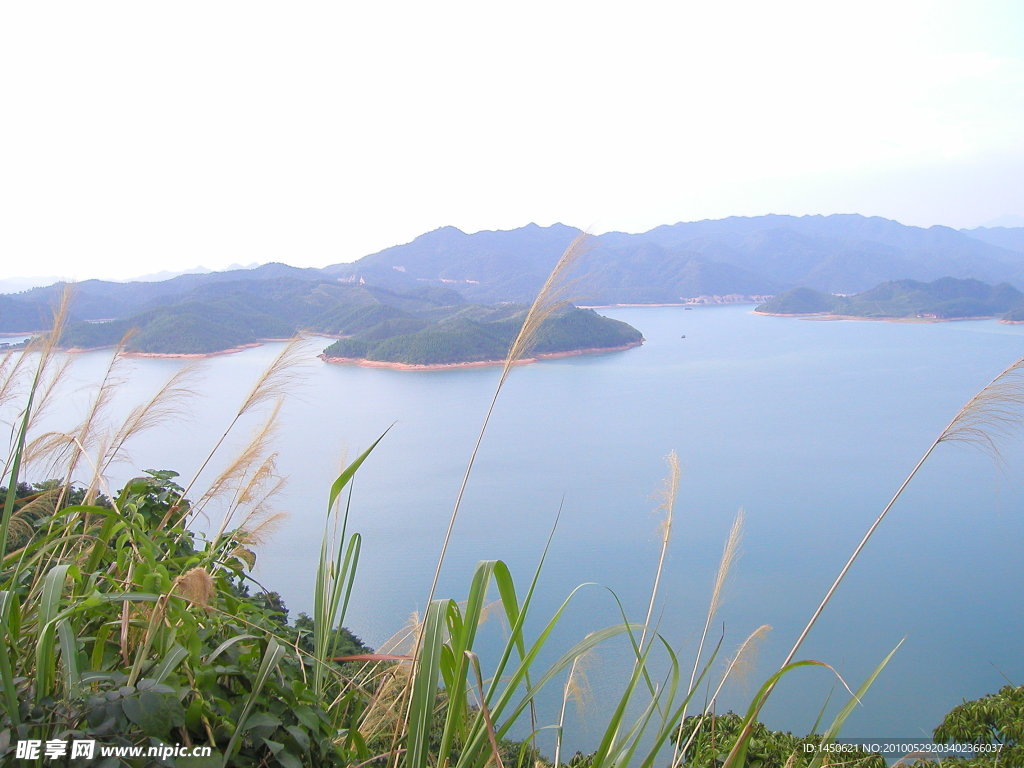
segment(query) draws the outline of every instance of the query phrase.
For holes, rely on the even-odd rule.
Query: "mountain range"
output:
[[[561,223],[546,227],[531,224],[514,230],[467,233],[448,226],[350,263],[333,264],[323,268],[295,268],[278,262],[250,268],[178,276],[164,281],[115,282],[88,280],[75,284],[70,319],[97,327],[73,329],[82,340],[106,338],[120,328],[139,327],[135,344],[163,348],[182,346],[184,337],[203,336],[202,347],[215,343],[236,346],[267,335],[288,335],[300,326],[328,333],[346,333],[334,317],[343,307],[364,307],[371,293],[377,302],[439,302],[446,306],[508,302],[529,303],[566,247],[581,233]],[[800,217],[777,215],[677,223],[638,234],[611,232],[588,238],[587,251],[575,267],[571,292],[577,304],[676,303],[703,297],[711,301],[748,300],[803,286],[828,294],[854,294],[891,280],[932,281],[944,277],[1002,283],[1024,290],[1024,227],[994,227],[960,231],[940,226],[920,228],[877,217],[844,214]],[[0,333],[45,329],[64,284],[0,295]]]

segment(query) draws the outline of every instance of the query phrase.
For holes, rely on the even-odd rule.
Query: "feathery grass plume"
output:
[[[997,460],[1001,460],[997,439],[1007,437],[1024,422],[1024,357],[1009,366],[969,401],[959,412],[939,437],[937,442],[963,442],[977,446]]]
[[[70,289],[65,288],[55,312],[51,331],[29,345],[33,352],[39,353],[34,375],[32,379],[13,445],[4,469],[7,486],[2,513],[0,517],[0,562],[6,554],[6,545],[9,522],[13,512],[23,454],[25,449],[29,428],[34,416],[38,392],[43,383],[54,355],[67,318],[70,301]]]
[[[184,412],[182,406],[186,400],[195,397],[194,381],[198,378],[202,364],[194,363],[179,368],[146,403],[134,407],[110,440],[98,463],[100,472],[104,474],[112,463],[123,458],[124,446],[130,439],[139,434],[162,424],[169,419],[181,417]]]
[[[746,665],[752,664],[758,648],[762,640],[773,628],[769,625],[762,625],[749,635],[739,647],[734,657],[727,665],[726,670],[714,692],[704,707],[700,718],[706,717],[708,712],[713,712],[719,695],[733,673],[741,674]],[[685,743],[680,743],[683,729],[683,718],[680,722],[670,768],[678,768],[685,761],[686,753],[699,731],[699,727],[693,731]]]
[[[278,425],[278,418],[283,401],[279,398],[269,416],[255,432],[249,442],[233,460],[221,472],[210,485],[194,506],[193,511],[197,514],[203,512],[208,504],[230,492],[237,493],[244,482],[245,478],[265,464],[272,439]],[[227,527],[234,507],[229,504],[214,540],[218,538]]]
[[[228,425],[202,463],[192,479],[179,495],[179,502],[187,496],[193,486],[242,416],[266,402],[282,400],[284,396],[301,378],[298,367],[308,362],[304,354],[305,337],[297,335],[288,342],[270,365],[263,372]]]
[[[9,543],[13,544],[14,548],[19,548],[25,544],[33,534],[36,525],[42,520],[48,519],[54,514],[62,488],[55,488],[40,492],[32,497],[23,498],[21,507],[15,510],[11,517],[8,531]]]
[[[572,242],[561,256],[525,315],[521,328],[509,348],[499,379],[480,428],[459,487],[439,554],[425,605],[429,607],[433,601],[446,555],[473,467],[498,399],[513,366],[524,357],[535,341],[541,325],[559,309],[568,303],[566,284],[568,273],[584,252],[587,235],[581,232]],[[408,695],[402,725],[404,730],[408,724],[412,697]],[[412,655],[416,658],[420,649],[420,635],[419,634]]]
[[[525,356],[534,343],[541,325],[568,302],[566,294],[566,280],[568,273],[584,252],[587,235],[581,232],[572,242],[559,259],[525,316],[519,332],[509,348],[502,371],[473,448],[458,492],[428,595],[427,606],[433,600],[443,563],[472,469],[500,393],[514,365]]]
[[[250,568],[255,567],[256,555],[254,549],[263,545],[280,526],[287,517],[285,513],[280,512],[272,513],[260,508],[251,513],[243,521],[239,528],[232,533],[232,538],[236,545],[231,550],[230,555],[246,561]],[[282,478],[280,485],[285,484]]]
[[[393,751],[405,730],[405,722],[402,714],[406,709],[406,700],[411,689],[411,678],[415,664],[399,663],[378,663],[372,676],[376,681],[376,688],[368,705],[360,718],[359,731],[367,740],[376,739],[391,741]],[[418,646],[423,623],[418,612],[414,612],[400,630],[378,647],[378,655],[410,655]]]
[[[23,395],[20,388],[23,382],[22,375],[30,355],[37,345],[28,342],[17,354],[14,349],[5,352],[0,363],[0,408]]]
[[[203,608],[208,607],[212,598],[216,592],[216,586],[214,580],[209,571],[202,567],[194,567],[176,577],[170,593],[176,593],[193,604]]]
[[[1014,426],[1020,425],[1024,420],[1024,357],[1007,367],[963,406],[922,455],[860,540],[811,616],[779,668],[784,670],[792,662],[803,643],[870,539],[937,447],[944,442],[965,442],[979,447],[998,459],[999,453],[996,438],[1006,436]],[[762,705],[774,689],[774,683],[769,687],[761,701]],[[741,740],[748,737],[753,726],[748,726],[741,735]]]
[[[704,627],[701,635],[691,674],[688,691],[692,691],[704,646],[712,621],[718,610],[725,581],[735,559],[741,537],[744,518],[744,511],[741,507],[738,511],[725,544],[714,584]]]
[[[66,380],[66,374],[72,363],[72,356],[65,355],[55,362],[52,360],[47,363],[48,367],[45,378],[40,380],[40,386],[37,391],[37,395],[33,410],[31,411],[28,425],[29,431],[43,418],[54,400],[54,394]]]
[[[660,525],[661,543],[658,561],[647,612],[639,645],[640,650],[643,650],[650,627],[662,576],[674,518],[674,510],[679,488],[680,476],[680,466],[677,452],[673,449],[665,458],[670,472],[666,477],[660,492],[661,503],[656,510],[665,512]],[[639,655],[636,664],[640,661]]]
[[[730,675],[740,678],[741,680],[746,678],[755,670],[761,641],[773,627],[769,625],[762,625],[744,641],[733,658],[728,662],[727,671],[715,693],[715,699]]]
[[[559,768],[560,764],[564,732],[564,722],[568,701],[573,700],[578,712],[584,710],[590,699],[591,690],[586,670],[589,664],[593,659],[593,648],[574,659],[564,687],[558,723],[556,729],[556,743],[553,764],[554,768]]]
[[[118,378],[117,373],[120,364],[124,359],[125,346],[133,331],[129,331],[120,340],[114,350],[91,405],[81,423],[74,431],[77,439],[71,450],[65,475],[65,485],[70,484],[74,477],[83,452],[93,441],[95,428],[113,397],[116,387],[123,383],[123,379]]]

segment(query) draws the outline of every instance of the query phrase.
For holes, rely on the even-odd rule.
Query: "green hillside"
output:
[[[756,311],[767,314],[793,315],[806,314],[827,314],[878,319],[901,318],[956,319],[1024,314],[1024,294],[1006,283],[992,286],[976,280],[945,277],[930,283],[908,280],[891,281],[880,284],[869,290],[849,296],[835,296],[803,287],[786,291],[757,307]]]
[[[387,336],[383,324],[355,336],[337,341],[323,352],[327,358],[356,358],[374,361],[424,365],[500,360],[504,358],[521,325],[526,309],[520,306],[484,307],[473,305],[437,319],[422,328],[404,333],[398,324],[389,325],[395,332]],[[642,335],[628,324],[601,316],[592,310],[570,308],[558,313],[541,326],[532,354],[543,354],[590,349],[608,349],[642,342]]]

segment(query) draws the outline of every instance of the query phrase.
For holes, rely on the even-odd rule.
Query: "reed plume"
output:
[[[101,456],[99,467],[101,473],[105,473],[110,464],[123,458],[124,445],[134,437],[141,433],[163,424],[170,419],[180,418],[184,412],[183,405],[187,400],[196,396],[194,385],[202,367],[198,364],[190,364],[178,369],[148,401],[133,408],[113,435]]]
[[[708,711],[713,711],[715,703],[726,683],[734,672],[742,669],[745,664],[750,663],[760,643],[772,628],[770,625],[761,625],[745,639],[728,665],[724,674],[714,692],[703,709],[701,716],[702,721]],[[681,739],[686,714],[679,722],[670,768],[679,768],[685,759],[686,752],[699,731],[699,727],[695,729],[685,743],[681,743]]]
[[[258,475],[267,473],[268,459],[271,469],[273,465],[273,456],[268,456],[268,450],[277,427],[282,400],[278,400],[267,419],[254,433],[249,442],[233,460],[221,472],[207,488],[194,507],[195,512],[202,513],[208,504],[230,491],[239,491],[239,485],[252,472]],[[232,513],[233,505],[229,504],[228,511],[224,516],[215,539],[219,537],[227,527]]]
[[[688,692],[692,692],[700,659],[707,636],[709,632],[711,623],[718,610],[723,588],[727,577],[735,560],[741,537],[745,511],[741,508],[737,513],[725,544],[712,591],[705,622],[694,661],[688,688]]]
[[[33,341],[29,346],[32,352],[38,351],[38,358],[35,371],[28,393],[25,406],[16,433],[13,446],[4,468],[7,486],[2,515],[0,515],[0,562],[5,558],[9,523],[14,510],[14,505],[22,460],[26,445],[28,432],[35,415],[35,407],[38,402],[36,396],[38,391],[42,386],[53,358],[68,315],[70,300],[70,288],[65,288],[55,312],[51,331]],[[55,386],[58,379],[54,376],[50,383]],[[52,393],[53,386],[47,386],[47,391]],[[64,361],[65,368],[68,360]]]
[[[514,365],[525,357],[536,341],[538,332],[545,321],[568,303],[566,283],[569,272],[583,254],[587,236],[581,232],[564,251],[528,310],[518,333],[508,350],[499,379],[480,428],[459,487],[443,540],[426,602],[428,609],[433,601],[443,565],[469,480],[481,445],[501,392]],[[407,730],[411,709],[411,696],[405,695],[404,715],[401,722],[401,731]],[[420,651],[421,636],[418,633],[412,656],[417,657]],[[411,685],[411,676],[406,685],[408,690]]]
[[[578,711],[583,709],[589,700],[591,692],[586,670],[593,657],[593,649],[574,658],[564,687],[558,723],[556,730],[556,743],[553,764],[554,768],[559,768],[561,761],[561,753],[563,741],[565,715],[569,699],[573,700],[576,705]]]
[[[176,577],[170,593],[176,593],[194,605],[204,608],[208,607],[213,596],[216,592],[216,587],[213,577],[204,567],[194,567]]]
[[[122,361],[126,343],[131,334],[124,335],[115,348],[86,416],[75,431],[77,438],[72,447],[65,477],[66,484],[70,484],[73,479],[82,454],[91,443],[96,426],[112,399],[117,386],[124,381],[117,376],[118,369]]]
[[[803,643],[865,547],[885,518],[937,447],[944,442],[964,442],[979,448],[998,460],[1000,456],[997,439],[1008,435],[1012,428],[1024,422],[1024,357],[1007,367],[968,401],[957,413],[925,451],[863,536],[818,605],[779,668],[784,669],[792,662]],[[742,734],[739,743],[748,737],[753,727],[749,724]],[[762,698],[762,704],[774,689],[773,683]],[[730,761],[736,752],[734,748]],[[755,716],[760,710],[759,704]]]
[[[510,346],[503,365],[501,374],[483,421],[464,473],[445,535],[428,596],[427,605],[433,600],[443,563],[468,482],[491,417],[502,389],[514,365],[523,359],[536,341],[538,332],[544,322],[568,303],[566,283],[568,274],[585,251],[586,234],[582,233],[572,241],[559,259],[525,316],[520,330]]]
[[[266,402],[282,400],[285,395],[300,378],[298,367],[305,362],[304,351],[305,338],[299,335],[289,341],[274,360],[264,371],[246,397],[237,411],[196,472],[193,478],[179,495],[178,502],[185,498],[239,420],[247,413]]]

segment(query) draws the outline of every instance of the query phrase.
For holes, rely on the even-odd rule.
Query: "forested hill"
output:
[[[431,365],[503,360],[522,325],[527,307],[507,304],[496,306],[471,305],[455,308],[449,313],[429,312],[417,317],[388,320],[377,326],[336,342],[323,353],[327,359],[360,360],[418,365]],[[567,308],[545,321],[529,354],[551,354],[576,351],[616,349],[641,344],[641,333],[628,324],[601,316],[592,310]]]
[[[451,288],[428,286],[402,292],[361,285],[284,277],[274,279],[219,282],[200,286],[175,303],[154,306],[115,320],[74,322],[63,332],[62,346],[74,348],[94,348],[114,345],[131,329],[126,348],[131,352],[163,354],[208,354],[242,347],[269,338],[287,338],[302,330],[326,335],[350,337],[338,343],[349,345],[345,355],[416,364],[502,359],[521,324],[524,308],[516,306],[489,307],[469,304]],[[537,352],[556,352],[639,344],[641,334],[630,326],[584,310],[570,308],[541,328]]]
[[[128,341],[128,350],[133,352],[206,354],[236,348],[268,338],[287,338],[302,330],[329,335],[348,335],[368,330],[384,322],[463,305],[466,301],[456,292],[447,288],[425,287],[406,292],[397,292],[366,286],[282,277],[276,279],[223,282],[200,286],[176,302],[156,305],[125,317],[102,321],[73,322],[65,330],[61,344],[66,347],[91,348],[115,345],[129,329],[135,329]]]
[[[848,296],[832,295],[804,287],[789,290],[758,306],[755,311],[767,314],[790,315],[822,314],[880,319],[899,318],[954,319],[1000,316],[1008,320],[1020,320],[1024,314],[1024,294],[1006,283],[993,286],[974,280],[961,280],[947,277],[928,283],[911,280],[888,281],[863,292]]]

